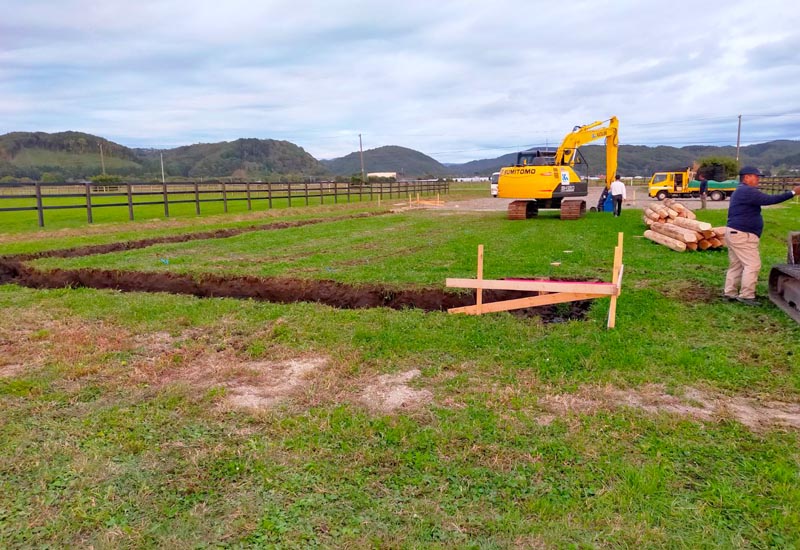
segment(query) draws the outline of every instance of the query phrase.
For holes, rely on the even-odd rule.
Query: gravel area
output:
[[[505,211],[512,200],[496,198],[488,196],[486,198],[452,201],[446,200],[443,206],[435,207],[439,209],[458,209],[464,211]],[[640,209],[648,204],[660,203],[656,199],[648,197],[646,189],[637,189],[633,192],[629,191],[629,199],[623,202],[623,209],[630,208]],[[597,205],[602,189],[594,187],[589,189],[589,194],[585,199],[587,203],[587,209]],[[729,200],[713,201],[709,199],[707,203],[707,209],[728,209]],[[700,199],[683,199],[677,199],[692,210],[700,210]]]

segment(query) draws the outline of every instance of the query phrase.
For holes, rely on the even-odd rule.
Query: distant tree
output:
[[[117,183],[121,182],[123,178],[119,175],[103,174],[99,174],[101,175],[96,175],[89,178],[92,183],[103,184],[113,183]]]
[[[41,175],[40,181],[44,183],[54,183],[66,181],[64,175],[58,172],[43,172]]]
[[[241,169],[237,169],[232,172],[231,177],[236,181],[246,181],[248,178],[248,174],[247,170]]]
[[[708,179],[712,180],[721,181],[727,179],[734,179],[738,177],[739,167],[737,161],[733,158],[721,156],[710,156],[698,160],[699,165],[697,169],[698,174],[704,174]]]

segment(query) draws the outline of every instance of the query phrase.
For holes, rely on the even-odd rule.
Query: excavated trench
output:
[[[249,231],[278,229],[344,219],[335,219],[280,223],[175,236],[42,252],[33,254],[0,257],[0,284],[12,283],[32,288],[51,288],[82,287],[130,292],[163,292],[201,297],[221,297],[258,300],[279,303],[314,302],[344,309],[353,309],[383,307],[398,309],[414,308],[426,311],[440,311],[475,304],[475,291],[455,293],[433,288],[406,289],[377,285],[350,285],[330,280],[318,280],[287,278],[263,278],[248,276],[189,275],[169,273],[90,269],[67,270],[63,269],[41,270],[27,264],[29,260],[47,257],[76,257],[143,248],[155,244],[228,237]],[[592,301],[583,301],[557,305],[516,310],[511,313],[523,317],[537,317],[546,323],[585,318]],[[525,292],[484,290],[483,302],[521,298],[532,295]]]

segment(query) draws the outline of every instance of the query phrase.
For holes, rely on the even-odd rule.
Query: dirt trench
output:
[[[184,242],[203,239],[224,238],[251,231],[283,229],[318,223],[369,216],[377,214],[361,214],[353,216],[276,223],[233,229],[229,229],[41,252],[32,254],[0,257],[0,284],[12,283],[32,288],[54,288],[83,287],[99,289],[111,289],[126,292],[163,292],[201,297],[220,297],[257,300],[278,303],[313,302],[344,309],[359,309],[381,307],[396,309],[420,309],[424,311],[445,311],[450,308],[474,305],[476,301],[476,291],[455,293],[435,288],[420,288],[412,289],[370,284],[350,285],[331,280],[318,280],[291,278],[262,278],[250,276],[219,276],[211,274],[189,275],[169,273],[90,269],[67,270],[63,269],[41,270],[27,264],[29,260],[48,257],[77,257],[144,248],[155,244]],[[537,317],[546,323],[584,319],[591,305],[591,300],[557,305],[515,310],[512,314],[522,317]],[[532,293],[515,291],[483,290],[484,303],[527,297]]]
[[[20,262],[10,270],[14,276],[9,282],[32,288],[51,288],[82,287],[130,292],[163,292],[204,297],[221,297],[257,300],[278,303],[313,302],[344,309],[357,309],[383,307],[399,310],[413,308],[429,311],[440,311],[475,304],[475,292],[456,293],[434,288],[404,289],[378,285],[350,285],[330,280],[317,280],[290,278],[262,278],[250,276],[220,276],[208,274],[197,276],[168,273],[90,269],[68,270],[61,269],[39,270]],[[590,300],[559,305],[515,310],[514,314],[523,317],[540,317],[543,322],[556,322],[584,318],[590,306]],[[522,298],[532,294],[518,291],[485,290],[483,294],[484,302]],[[0,262],[0,272],[10,265]]]
[[[391,213],[390,211],[373,212],[327,218],[319,218],[289,222],[277,222],[237,228],[232,228],[145,239],[62,249],[10,256],[0,256],[0,285],[4,282],[3,277],[3,264],[9,262],[22,262],[35,259],[54,257],[66,258],[79,257],[145,248],[157,244],[163,244],[187,242],[195,240],[226,238],[250,232],[276,230],[303,226],[383,215]]]

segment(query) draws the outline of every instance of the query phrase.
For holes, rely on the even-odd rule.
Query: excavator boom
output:
[[[564,138],[556,153],[555,160],[556,165],[565,165],[574,166],[578,147],[605,137],[606,155],[606,186],[609,187],[616,174],[619,142],[618,137],[618,121],[617,117],[611,117],[603,127],[604,121],[599,121],[576,128]]]

